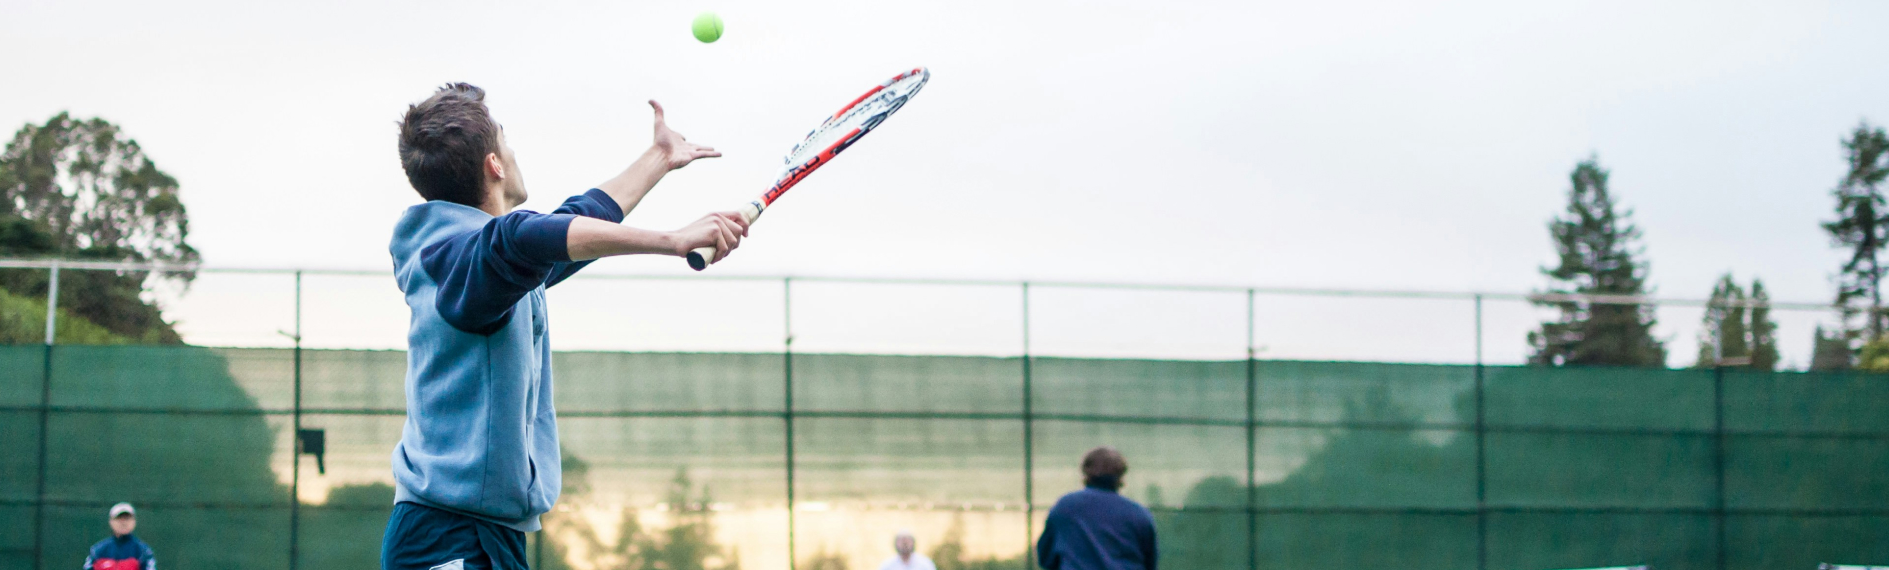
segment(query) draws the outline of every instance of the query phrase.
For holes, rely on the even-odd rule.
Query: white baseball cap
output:
[[[121,515],[129,515],[136,516],[135,510],[131,504],[127,502],[121,502],[111,507],[109,513],[109,518],[116,518]]]

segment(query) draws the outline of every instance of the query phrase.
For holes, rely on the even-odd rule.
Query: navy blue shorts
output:
[[[467,516],[408,502],[395,504],[383,541],[381,563],[384,570],[527,570],[525,534],[517,530]]]

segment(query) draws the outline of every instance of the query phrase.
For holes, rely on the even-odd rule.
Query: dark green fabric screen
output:
[[[956,544],[940,568],[1019,568],[1048,507],[1081,484],[1075,463],[1093,445],[1116,445],[1132,464],[1124,493],[1155,511],[1166,568],[1295,568],[1536,569],[1650,564],[1661,569],[1811,568],[1819,562],[1889,562],[1889,378],[1870,375],[1262,361],[1178,361],[813,354],[559,353],[554,367],[567,479],[563,506],[531,542],[538,567],[690,562],[749,568],[871,568],[884,556],[893,524],[921,527],[921,551]],[[0,569],[73,568],[105,533],[104,509],[121,500],[139,504],[142,534],[169,568],[374,568],[392,493],[385,483],[390,451],[404,423],[401,352],[126,346],[0,346]],[[296,426],[326,431],[325,474],[309,458],[293,461]],[[597,505],[621,506],[636,528],[597,527]]]

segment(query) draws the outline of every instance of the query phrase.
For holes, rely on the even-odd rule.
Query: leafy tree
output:
[[[1863,122],[1842,143],[1846,150],[1848,169],[1835,191],[1837,219],[1823,224],[1835,247],[1850,250],[1838,277],[1839,287],[1836,303],[1843,313],[1849,339],[1854,340],[1860,334],[1865,342],[1876,340],[1884,334],[1886,316],[1882,308],[1881,283],[1886,271],[1880,260],[1880,253],[1889,241],[1889,208],[1882,191],[1882,183],[1889,174],[1884,158],[1889,155],[1889,137],[1882,128]],[[1859,314],[1865,318],[1860,327],[1850,325]]]
[[[1778,355],[1774,339],[1776,326],[1769,316],[1768,296],[1759,280],[1752,282],[1752,295],[1748,300],[1743,289],[1729,273],[1721,277],[1715,286],[1708,301],[1701,328],[1697,368],[1712,368],[1724,362],[1748,361],[1737,366],[1771,371],[1777,365]]]
[[[18,296],[0,287],[0,344],[37,344],[44,341],[46,306],[45,300]],[[91,345],[128,344],[129,340],[75,315],[61,308],[58,312],[55,342],[59,344],[86,344]]]
[[[63,112],[41,125],[29,124],[18,130],[0,157],[0,255],[134,262],[195,263],[201,257],[187,242],[188,222],[175,179],[157,168],[135,141],[125,137],[118,127],[101,119],[76,119]],[[142,297],[152,276],[142,271],[76,271],[61,274],[60,306],[116,334],[142,342],[176,343],[182,341],[161,315],[160,308]],[[48,289],[47,272],[35,270],[0,271],[0,286],[18,294],[44,298]],[[195,274],[183,270],[154,277],[185,287]]]
[[[1864,344],[1861,348],[1858,355],[1856,369],[1872,372],[1889,372],[1889,339],[1881,339]]]
[[[1556,284],[1546,293],[1560,295],[1572,294],[1637,296],[1646,294],[1648,268],[1638,241],[1642,233],[1631,223],[1631,211],[1619,211],[1608,186],[1609,173],[1592,157],[1578,164],[1570,175],[1569,203],[1564,215],[1548,224],[1560,259],[1556,267],[1542,269]],[[1561,316],[1529,334],[1532,364],[1556,366],[1579,365],[1664,366],[1665,347],[1650,332],[1656,321],[1653,305],[1600,303],[1583,300],[1547,299],[1536,303],[1557,309]]]

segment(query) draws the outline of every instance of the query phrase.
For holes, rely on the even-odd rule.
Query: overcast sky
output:
[[[1700,299],[1722,272],[1763,279],[1778,300],[1827,301],[1839,256],[1819,229],[1844,166],[1839,139],[1860,121],[1889,122],[1888,4],[1860,2],[859,2],[113,2],[0,0],[0,125],[43,121],[63,109],[120,123],[183,187],[194,243],[211,265],[386,268],[389,227],[404,208],[418,202],[396,162],[394,120],[443,81],[469,81],[487,89],[541,211],[619,171],[649,143],[647,98],[665,102],[674,128],[727,154],[671,175],[627,222],[665,229],[751,198],[773,180],[782,155],[824,115],[902,67],[929,66],[931,84],[891,122],[784,198],[718,273],[1118,281],[1387,289],[1525,291],[1545,285],[1537,269],[1553,259],[1545,223],[1564,206],[1567,171],[1592,153],[1613,172],[1613,190],[1643,229],[1657,294]],[[1351,303],[1334,315],[1290,302],[1306,328],[1273,327],[1282,344],[1307,335],[1345,343],[1375,310]],[[595,272],[681,274],[688,270],[673,257],[604,261]],[[727,21],[724,39],[706,46],[689,37],[689,19],[711,7]],[[1515,358],[1530,314],[1519,306],[1491,350]],[[1661,313],[1677,351],[1686,351],[1697,312]],[[1806,352],[1811,317],[1786,322],[1789,352]],[[381,284],[363,287],[377,307],[401,308]],[[197,323],[224,318],[193,308]],[[406,315],[392,315],[394,343]],[[1392,349],[1384,358],[1422,358]]]

